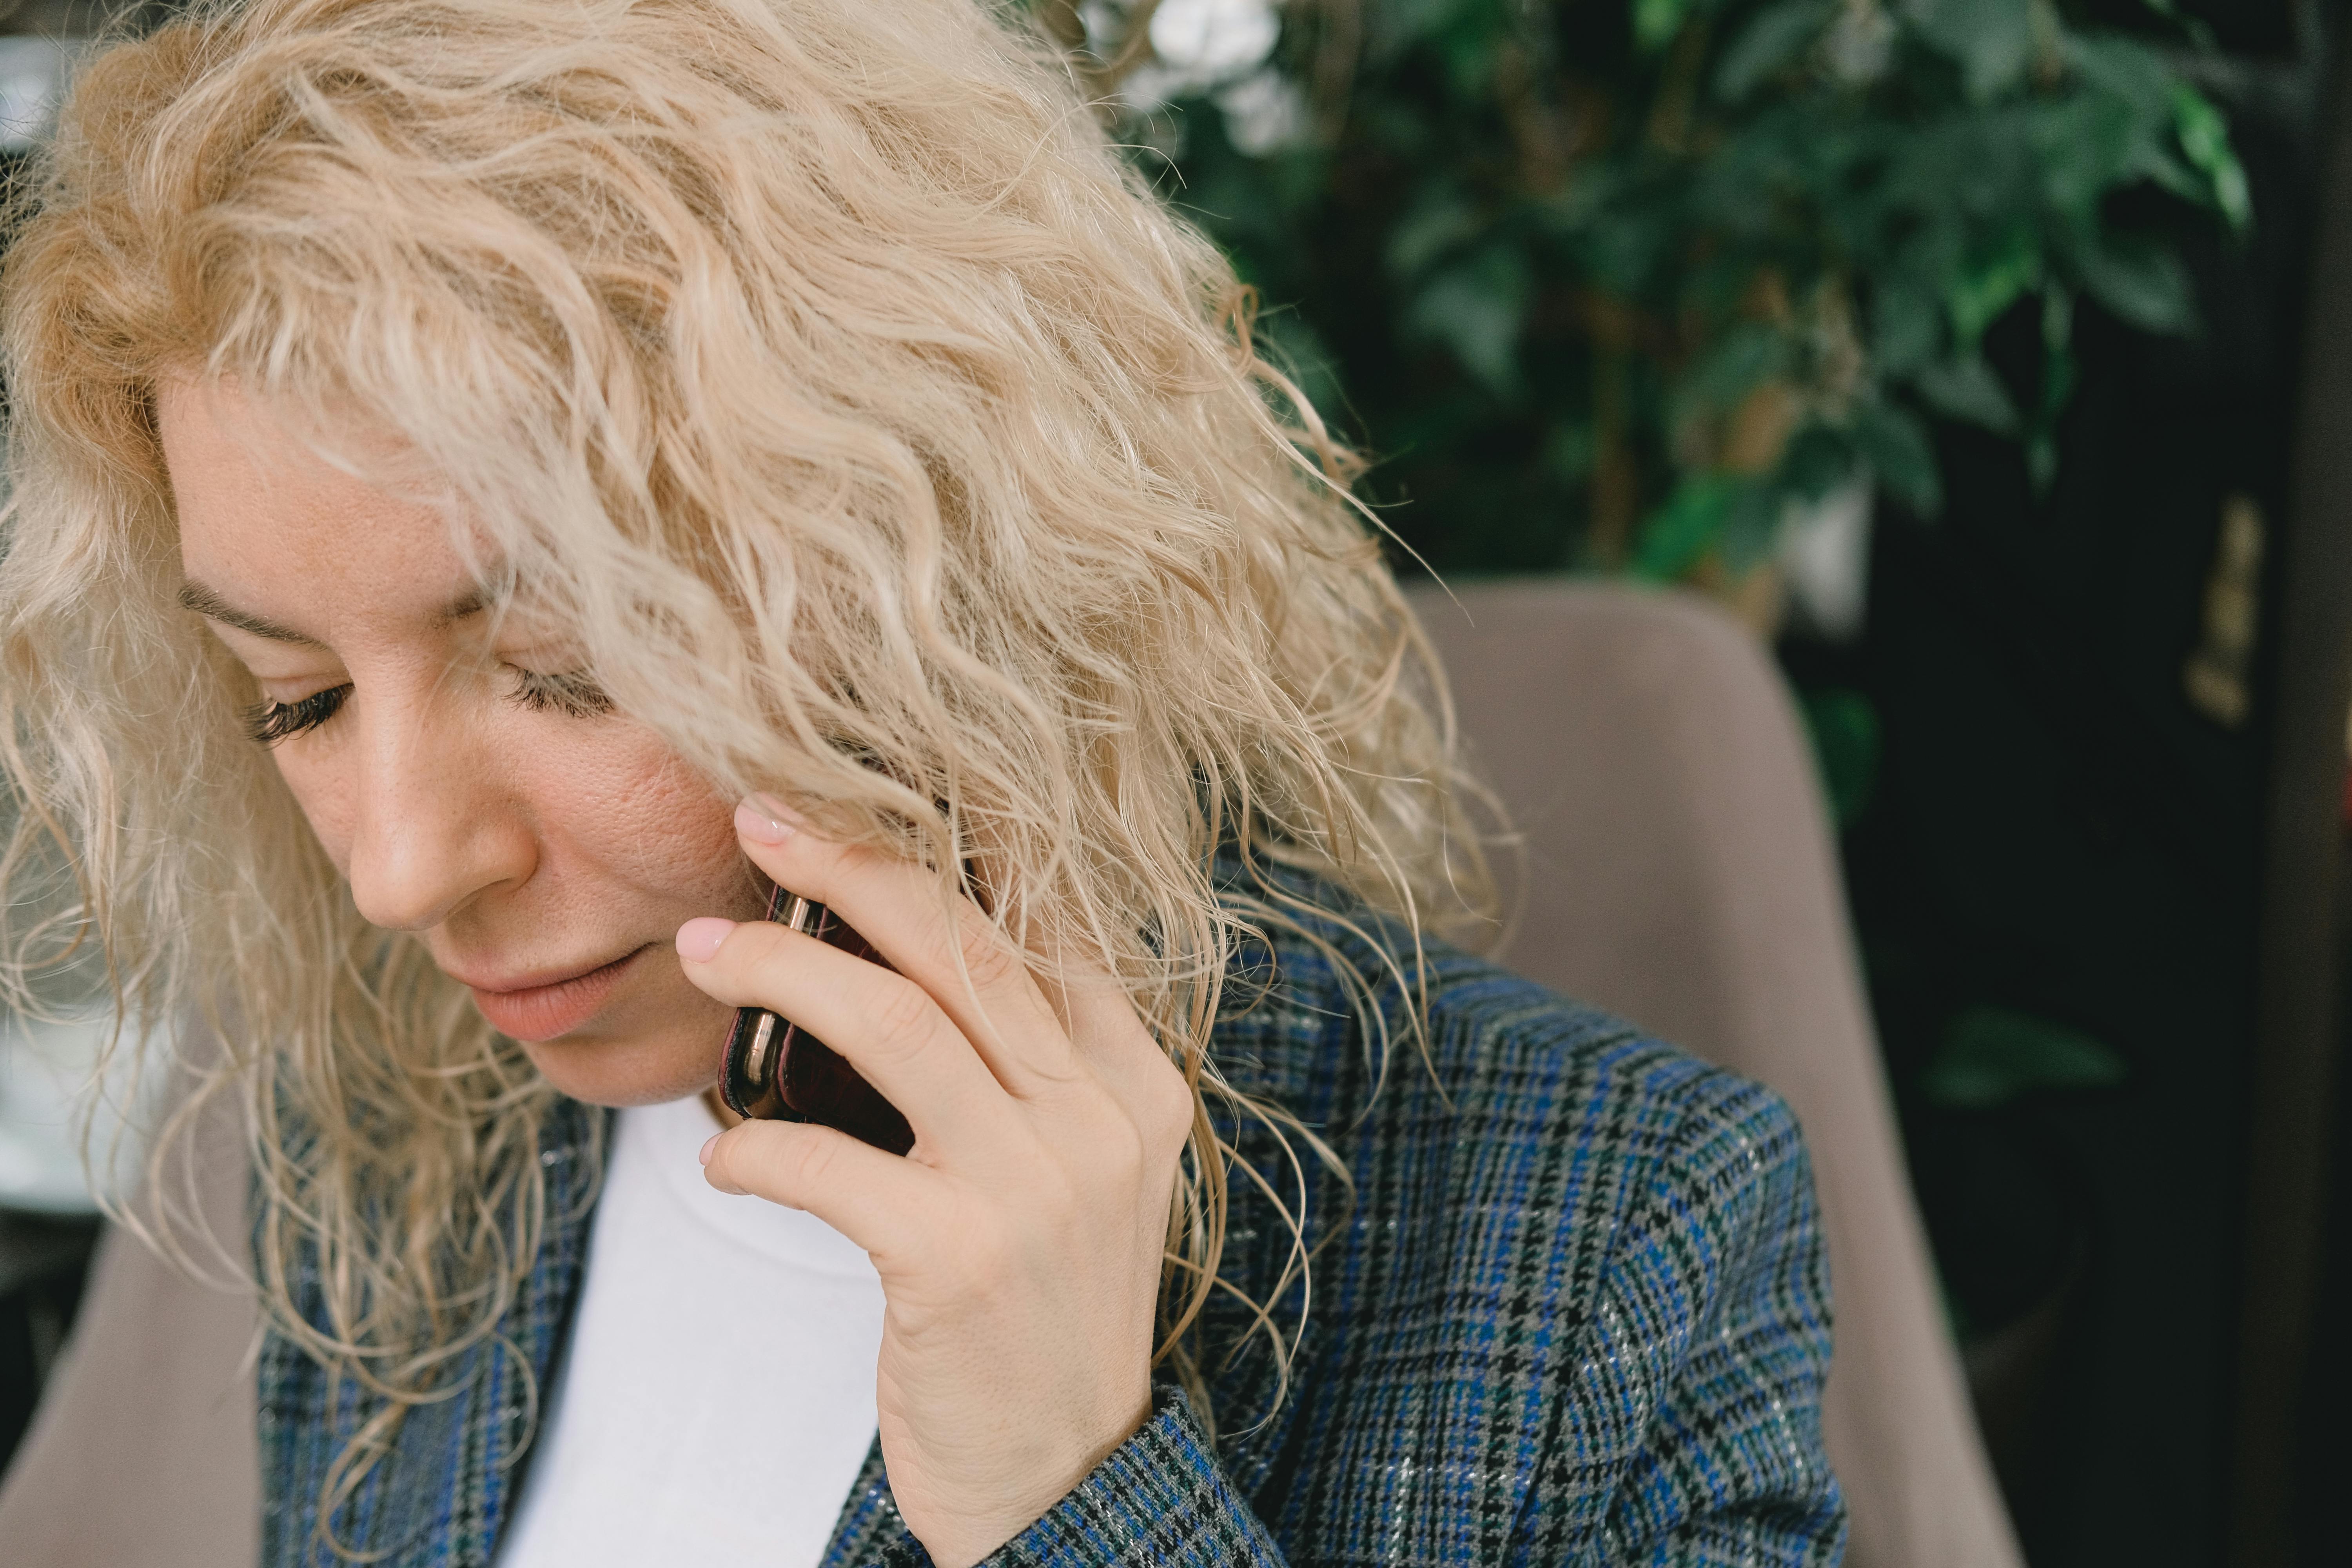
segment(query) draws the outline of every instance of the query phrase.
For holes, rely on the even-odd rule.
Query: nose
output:
[[[360,732],[347,874],[361,915],[380,928],[412,931],[430,930],[486,891],[523,883],[536,866],[536,839],[522,806],[500,783],[504,772],[471,727],[429,701],[415,704],[354,703]]]

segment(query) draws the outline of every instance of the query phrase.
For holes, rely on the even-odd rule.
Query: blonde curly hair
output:
[[[1475,838],[1464,828],[1442,681],[1349,486],[1351,461],[1252,342],[1248,300],[1222,255],[1149,194],[1104,138],[1068,68],[1014,14],[945,0],[249,0],[213,5],[91,59],[20,205],[1,281],[11,486],[0,581],[0,745],[22,808],[8,866],[64,856],[80,892],[68,931],[104,952],[131,1052],[155,1022],[196,1018],[220,1043],[188,1105],[233,1095],[252,1128],[258,1279],[278,1330],[405,1409],[498,1324],[530,1263],[545,1201],[534,1150],[553,1092],[410,938],[366,925],[268,759],[239,728],[252,681],[185,610],[154,395],[165,377],[231,380],[344,460],[437,495],[479,569],[567,617],[612,700],[723,789],[775,791],[841,839],[877,844],[942,870],[982,863],[994,916],[1034,952],[1073,955],[1119,974],[1199,1100],[1170,1239],[1160,1352],[1192,1380],[1185,1333],[1217,1279],[1234,1115],[1281,1117],[1222,1086],[1209,1046],[1234,942],[1286,909],[1269,879],[1220,887],[1216,855],[1306,868],[1416,931],[1486,903]],[[315,1248],[327,1321],[306,1321],[288,1300],[294,1258]],[[11,986],[58,949],[56,926],[20,932]],[[383,1430],[362,1434],[337,1486],[349,1487]]]

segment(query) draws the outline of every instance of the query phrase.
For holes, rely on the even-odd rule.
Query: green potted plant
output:
[[[1877,493],[1932,517],[1943,492],[1930,420],[1965,420],[2018,442],[2037,484],[2049,484],[2073,378],[2073,321],[2086,303],[2148,332],[2183,332],[2196,321],[2185,271],[2162,238],[2114,222],[2113,197],[2153,186],[2244,230],[2252,215],[2222,116],[2148,40],[2077,29],[2052,0],[1040,0],[1045,18],[1095,82],[1140,160],[1232,254],[1271,307],[1262,324],[1313,395],[1379,458],[1378,493],[1415,503],[1412,534],[1438,558],[1488,568],[1594,568],[1711,585],[1768,625],[1779,616],[1778,573],[1765,568],[1791,531],[1853,524]],[[1998,371],[1983,352],[1988,332],[2009,316],[2031,325],[2034,363]]]

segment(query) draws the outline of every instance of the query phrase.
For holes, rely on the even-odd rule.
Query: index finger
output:
[[[766,795],[754,795],[737,808],[736,824],[748,856],[781,887],[827,905],[896,969],[928,993],[964,1036],[1008,1092],[1022,1096],[1076,1077],[1081,1068],[1066,1029],[1031,972],[1028,957],[962,893],[944,890],[937,874],[860,847],[834,845],[809,833],[799,817]]]

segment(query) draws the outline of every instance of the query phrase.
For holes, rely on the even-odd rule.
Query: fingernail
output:
[[[676,936],[676,948],[682,958],[696,962],[707,962],[711,959],[734,928],[735,922],[717,917],[702,917],[687,921],[678,930]]]
[[[709,1163],[712,1151],[719,1139],[719,1134],[713,1133],[699,1149],[698,1159],[700,1163],[706,1167]]]
[[[782,844],[798,830],[797,817],[771,796],[764,794],[755,794],[739,804],[734,816],[739,834],[756,842],[772,845]]]

